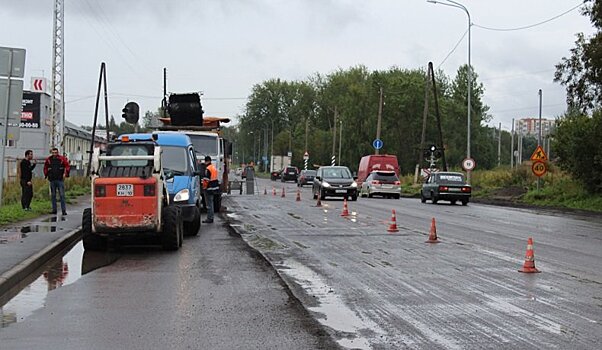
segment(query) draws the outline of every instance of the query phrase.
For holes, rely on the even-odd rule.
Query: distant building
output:
[[[19,140],[8,144],[5,151],[5,174],[2,174],[4,179],[16,179],[18,162],[24,158],[25,151],[31,149],[34,153],[34,158],[38,164],[34,170],[34,176],[43,176],[43,162],[50,153],[51,96],[46,93],[23,91],[23,109],[21,119]],[[75,174],[82,174],[88,165],[88,153],[90,146],[91,133],[67,121],[65,121],[64,147],[58,147],[62,153],[66,154],[73,168]],[[95,141],[95,147],[102,147],[106,142],[102,132],[97,131]]]
[[[525,136],[529,135],[537,137],[539,134],[539,118],[523,118],[515,121],[515,133],[521,134]],[[542,123],[542,138],[552,133],[555,127],[556,120],[544,119],[542,118],[541,125]]]

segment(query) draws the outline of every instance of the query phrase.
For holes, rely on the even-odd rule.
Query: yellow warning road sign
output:
[[[544,161],[548,159],[546,154],[545,152],[541,146],[537,146],[536,150],[535,150],[531,156],[530,160],[535,161]]]

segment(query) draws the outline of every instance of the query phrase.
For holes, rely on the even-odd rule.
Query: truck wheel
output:
[[[92,232],[92,219],[91,208],[87,208],[83,210],[82,221],[82,237],[83,245],[85,250],[94,251],[105,251],[107,248],[107,243],[106,239],[97,235]]]
[[[162,209],[162,219],[163,223],[162,236],[162,243],[163,249],[168,250],[177,250],[180,245],[180,240],[182,232],[182,222],[180,208],[173,206],[169,206]]]
[[[189,222],[184,222],[184,235],[187,236],[195,236],[197,235],[201,225],[201,217],[200,210],[196,207],[195,206],[194,211],[193,220]]]

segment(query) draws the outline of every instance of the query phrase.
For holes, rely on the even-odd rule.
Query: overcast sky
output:
[[[468,40],[465,36],[454,52],[443,62],[468,28],[467,16],[462,10],[420,0],[84,0],[65,0],[65,73],[66,115],[68,120],[79,125],[92,125],[100,62],[105,61],[107,65],[110,112],[121,122],[121,109],[127,100],[139,102],[142,111],[157,109],[162,96],[162,68],[168,68],[168,92],[203,91],[205,115],[234,117],[242,112],[253,85],[268,79],[303,80],[317,72],[323,74],[361,64],[372,70],[383,70],[394,66],[411,69],[425,67],[430,60],[452,77],[460,65],[467,63]],[[566,110],[564,87],[553,82],[554,66],[574,45],[576,32],[593,33],[591,23],[578,9],[540,26],[516,31],[491,31],[477,26],[496,28],[517,28],[541,22],[556,16],[580,4],[579,0],[463,0],[472,18],[472,64],[485,88],[484,100],[493,116],[492,124],[510,130],[512,118],[538,116],[538,89],[543,89],[543,117],[553,118]],[[31,76],[46,76],[50,81],[52,62],[53,0],[0,0],[0,46],[18,47],[27,49],[25,87],[29,86]]]

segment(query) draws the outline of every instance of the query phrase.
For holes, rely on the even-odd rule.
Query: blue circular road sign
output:
[[[375,139],[372,144],[374,148],[378,150],[382,148],[383,146],[383,141],[379,139]]]

